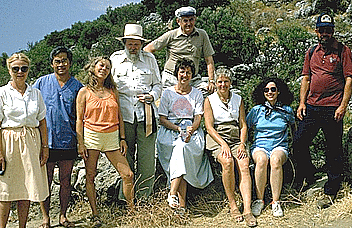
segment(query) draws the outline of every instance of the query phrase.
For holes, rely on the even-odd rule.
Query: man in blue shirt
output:
[[[65,47],[59,46],[52,50],[50,57],[51,65],[54,69],[54,73],[38,78],[33,87],[37,88],[41,91],[47,110],[46,114],[48,135],[49,157],[47,164],[47,168],[49,187],[51,186],[55,164],[59,169],[60,191],[59,195],[60,201],[60,212],[59,223],[66,227],[74,227],[74,223],[67,221],[66,213],[70,196],[71,187],[70,182],[74,160],[77,156],[77,143],[75,127],[76,117],[76,97],[78,92],[83,85],[77,80],[69,75],[69,70],[72,63],[72,52]],[[50,227],[50,219],[49,215],[50,203],[50,195],[45,201],[40,203],[43,216],[43,222],[42,227]]]

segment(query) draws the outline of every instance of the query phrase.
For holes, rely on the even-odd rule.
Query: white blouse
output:
[[[41,94],[39,90],[28,85],[25,92],[22,97],[22,94],[12,87],[11,81],[6,85],[0,88],[0,114],[1,128],[14,127],[39,127],[39,121],[44,120],[46,113],[46,108]]]
[[[226,106],[221,100],[216,92],[208,96],[208,98],[212,108],[214,119],[214,124],[219,124],[234,121],[238,121],[241,102],[241,96],[234,93],[234,92],[230,91],[231,95],[231,97],[227,108]]]

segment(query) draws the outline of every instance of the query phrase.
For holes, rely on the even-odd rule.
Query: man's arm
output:
[[[208,91],[209,93],[213,93],[216,87],[215,88],[214,73],[215,69],[214,62],[212,55],[205,57],[205,61],[207,65],[208,79]]]
[[[156,50],[152,42],[150,43],[143,48],[143,50],[147,52],[154,53]]]
[[[310,82],[310,78],[308,75],[304,75],[301,77],[303,77],[301,81],[300,96],[300,102],[299,106],[297,110],[297,117],[301,120],[303,120],[303,117],[306,116],[306,105],[305,103],[308,95]]]
[[[335,112],[335,116],[334,117],[336,121],[338,121],[342,120],[344,116],[348,106],[349,101],[351,97],[352,81],[352,80],[351,76],[350,76],[346,78],[346,82],[345,83],[343,96],[342,101],[340,105]]]

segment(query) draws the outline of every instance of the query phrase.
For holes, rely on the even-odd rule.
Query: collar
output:
[[[176,32],[176,37],[183,36],[198,36],[199,34],[199,30],[195,27],[193,32],[189,35],[184,34],[181,29],[181,27],[179,27]]]
[[[118,62],[120,63],[127,62],[131,62],[128,58],[125,50],[124,49],[121,55],[120,55],[118,59],[119,59]],[[142,49],[139,56],[139,61],[141,61],[141,62],[145,63],[144,51]]]
[[[32,85],[31,87],[28,83],[24,83],[26,84],[26,87],[25,94],[27,91],[30,92],[33,90]],[[11,84],[11,81],[13,80],[10,80],[7,85],[8,86],[10,90],[14,91],[18,91],[15,89],[14,88]]]
[[[325,50],[325,52],[330,52],[328,51],[336,53],[338,52],[338,41],[334,38],[333,38],[334,40],[333,45],[332,45],[330,50]],[[320,50],[324,51],[321,44],[319,42],[318,45],[316,49],[318,50],[316,51]]]

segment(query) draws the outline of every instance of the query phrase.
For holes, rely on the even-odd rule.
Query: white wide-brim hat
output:
[[[121,41],[124,39],[134,39],[141,40],[145,42],[149,41],[143,37],[143,33],[142,26],[138,24],[126,24],[125,27],[124,31],[124,35],[125,36],[116,38]]]

